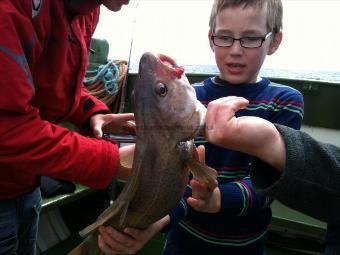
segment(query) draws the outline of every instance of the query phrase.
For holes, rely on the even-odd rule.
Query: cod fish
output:
[[[98,218],[95,222],[81,231],[80,235],[87,238],[68,254],[74,255],[87,254],[92,255],[101,254],[97,244],[98,228],[102,225],[106,226],[110,225],[121,231],[126,227],[132,227],[142,229],[153,223],[166,215],[177,205],[184,193],[188,181],[189,171],[193,173],[194,177],[202,182],[207,184],[211,187],[216,184],[216,171],[199,162],[193,139],[200,131],[204,125],[206,109],[196,98],[195,90],[190,84],[184,73],[184,69],[176,64],[174,60],[167,56],[160,54],[147,53],[140,58],[139,69],[134,85],[134,111],[136,126],[136,144],[131,173],[123,189],[117,198]]]

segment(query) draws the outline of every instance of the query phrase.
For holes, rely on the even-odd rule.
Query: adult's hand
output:
[[[134,155],[135,149],[135,144],[131,144],[133,145],[128,145],[119,147],[119,162],[115,178],[125,180],[127,180],[131,173]]]
[[[245,108],[249,102],[244,98],[233,96],[228,96],[230,97],[225,97],[212,101],[208,104],[205,122],[205,136],[207,140],[211,143],[227,148],[231,148],[239,142],[238,135],[241,127],[239,124],[239,118],[236,118],[235,113],[239,110]]]
[[[134,134],[135,132],[134,114],[132,113],[125,113],[123,114],[96,114],[91,117],[90,122],[90,126],[93,131],[94,136],[97,138],[101,138],[103,135],[103,130],[108,133],[123,134]]]

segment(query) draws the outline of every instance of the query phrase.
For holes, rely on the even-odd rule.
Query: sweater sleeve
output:
[[[219,186],[221,193],[221,209],[233,214],[240,215],[244,215],[256,211],[261,210],[265,207],[270,205],[273,199],[267,198],[264,194],[259,192],[253,187],[252,181],[248,176],[242,179],[220,185]],[[291,127],[292,128],[299,129],[301,126],[303,114],[303,98],[301,93],[293,89],[289,89],[277,95],[277,100],[272,102],[273,110],[268,110],[263,117],[272,122]]]
[[[231,182],[224,184],[219,184],[219,188],[221,193],[221,210],[226,213],[239,216],[248,214],[254,211],[257,211],[269,206],[272,200],[267,197],[263,194],[258,192],[254,189],[253,185],[249,177],[246,177],[241,180]]]
[[[274,169],[258,159],[254,159],[251,172],[252,179],[256,188],[261,192],[278,200],[289,207],[298,210],[311,216],[327,222],[340,223],[340,148],[329,144],[318,142],[307,134],[281,125],[276,125],[284,140],[286,149],[286,167],[281,175]]]

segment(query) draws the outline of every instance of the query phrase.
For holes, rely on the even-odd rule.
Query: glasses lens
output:
[[[232,37],[224,36],[213,36],[213,41],[216,46],[225,47],[230,47],[233,43],[233,39]]]
[[[263,42],[262,38],[254,37],[243,37],[245,38],[241,38],[241,43],[243,47],[252,48],[260,47],[262,44],[262,40]]]

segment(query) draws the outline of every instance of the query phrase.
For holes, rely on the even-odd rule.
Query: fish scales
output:
[[[209,184],[215,183],[215,172],[198,161],[197,153],[194,146],[193,139],[199,132],[204,124],[205,108],[196,98],[195,92],[184,73],[184,69],[178,66],[173,59],[164,55],[147,52],[140,58],[139,69],[134,85],[134,111],[136,126],[136,144],[131,175],[117,199],[100,215],[96,221],[80,232],[80,236],[87,237],[84,241],[69,253],[69,255],[102,254],[97,244],[98,230],[99,226],[112,226],[116,229],[122,231],[126,227],[131,227],[143,229],[166,215],[175,207],[182,197],[188,182],[189,171],[192,171],[196,178]]]

